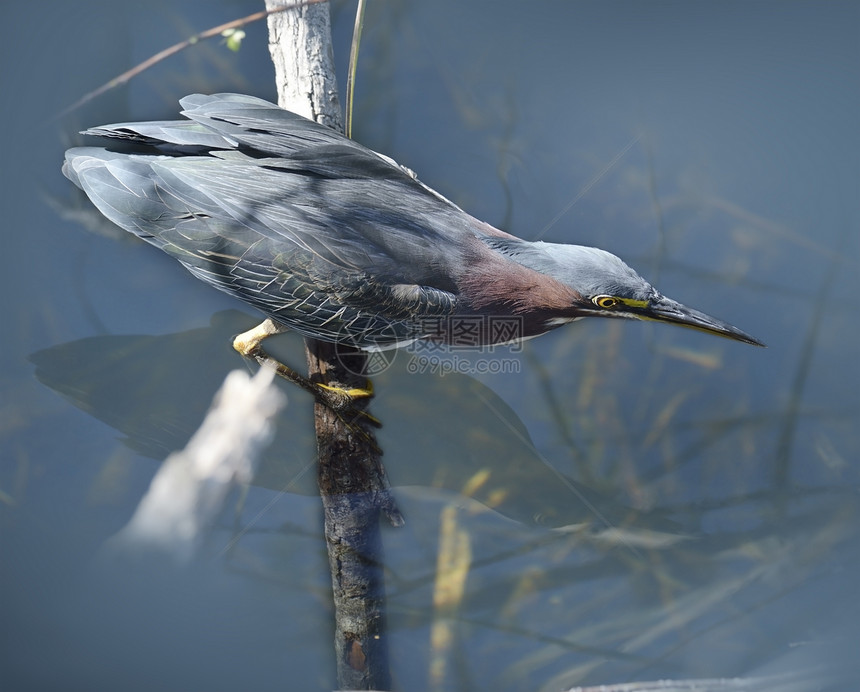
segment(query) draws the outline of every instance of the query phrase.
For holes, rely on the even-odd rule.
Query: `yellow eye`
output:
[[[603,295],[592,297],[592,302],[597,306],[603,309],[612,309],[616,307],[621,302],[616,298],[611,296]]]

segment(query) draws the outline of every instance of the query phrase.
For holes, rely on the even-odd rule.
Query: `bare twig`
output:
[[[222,24],[194,35],[161,51],[104,84],[100,87],[86,94],[77,101],[57,114],[56,118],[60,118],[79,108],[88,102],[114,88],[126,83],[136,76],[169,57],[202,41],[221,35],[228,30],[242,27],[265,18],[272,14],[286,11],[291,9],[324,2],[328,0],[299,0],[292,3],[254,13],[245,17]]]

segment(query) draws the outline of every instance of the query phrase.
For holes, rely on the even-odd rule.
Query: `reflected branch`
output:
[[[825,311],[828,296],[835,277],[839,259],[834,257],[829,268],[824,273],[824,277],[816,294],[812,307],[812,317],[806,331],[792,385],[775,454],[775,464],[773,478],[774,487],[779,491],[784,492],[789,484],[792,450],[807,380],[812,366],[816,344],[820,331],[820,324]],[[783,508],[778,504],[777,509],[782,512]]]

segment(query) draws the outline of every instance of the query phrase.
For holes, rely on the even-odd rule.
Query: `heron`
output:
[[[180,99],[182,120],[121,123],[92,128],[81,134],[124,140],[137,146],[135,152],[83,146],[67,150],[62,171],[109,220],[173,257],[195,277],[259,310],[266,317],[259,326],[234,338],[234,349],[259,362],[273,362],[262,346],[263,340],[286,330],[368,351],[385,350],[417,342],[478,348],[530,338],[586,317],[623,318],[674,324],[756,346],[765,344],[730,324],[667,298],[614,254],[594,247],[520,239],[477,219],[423,183],[409,169],[331,129],[258,98],[237,94],[192,95]],[[309,381],[279,362],[278,373],[310,390],[319,400],[337,410],[348,409],[356,399],[372,395],[372,388],[344,389]]]

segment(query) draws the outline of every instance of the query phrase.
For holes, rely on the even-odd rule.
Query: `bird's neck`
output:
[[[531,243],[514,238],[481,238],[468,257],[468,269],[459,284],[461,296],[471,313],[502,317],[515,317],[522,321],[522,337],[526,338],[543,333],[577,317],[576,305],[582,302],[582,296],[569,287],[550,276],[537,270],[540,250]]]

